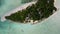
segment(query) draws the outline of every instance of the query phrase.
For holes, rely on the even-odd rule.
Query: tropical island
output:
[[[53,14],[53,11],[57,11],[57,9],[54,5],[54,0],[37,0],[37,2],[36,3],[29,6],[25,9],[20,10],[15,13],[14,13],[9,16],[5,16],[6,19],[16,22],[25,23],[30,22],[30,20],[33,20],[34,23],[37,19],[37,21],[48,18],[49,16]]]

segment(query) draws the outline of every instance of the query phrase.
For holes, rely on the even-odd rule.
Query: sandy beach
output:
[[[11,14],[23,9],[24,9],[29,6],[36,3],[36,1],[34,1],[32,2],[26,3],[10,11],[9,11],[1,17],[1,21],[4,22],[6,20],[5,17],[6,16],[12,15]],[[57,7],[56,4],[56,0],[55,1],[54,5]]]
[[[30,2],[22,5],[10,11],[9,11],[1,17],[1,21],[4,22],[6,20],[5,17],[6,16],[12,15],[11,14],[23,9],[24,9],[29,6],[36,3],[36,1],[33,2]]]

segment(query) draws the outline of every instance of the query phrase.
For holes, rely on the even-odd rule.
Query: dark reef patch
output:
[[[0,6],[4,5],[4,0],[0,0]]]

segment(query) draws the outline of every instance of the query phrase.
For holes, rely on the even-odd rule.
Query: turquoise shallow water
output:
[[[60,10],[58,10],[58,12],[56,14],[50,17],[46,21],[43,21],[44,22],[38,23],[38,24],[34,24],[33,26],[32,24],[21,24],[21,23],[11,22],[12,21],[6,20],[7,21],[1,22],[1,20],[0,20],[0,34],[60,34],[60,19],[59,18],[60,18]],[[22,3],[21,3],[21,0],[5,0],[1,2],[5,2],[0,6],[0,17],[9,11],[21,5]],[[59,0],[58,1],[57,7],[60,6],[59,4]],[[1,19],[1,18],[0,19]]]
[[[21,0],[2,0],[1,3],[2,1],[0,8],[0,16],[1,16],[7,12],[17,7],[17,6],[21,5]],[[2,4],[3,4],[3,5],[2,6]]]
[[[27,3],[27,1],[25,0],[26,1],[22,0],[0,0],[0,16],[1,16],[7,12],[21,5],[25,3]]]

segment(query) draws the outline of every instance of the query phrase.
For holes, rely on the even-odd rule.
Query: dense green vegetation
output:
[[[27,8],[17,12],[10,15],[11,16],[6,16],[5,18],[9,20],[15,21],[23,23],[26,19],[28,17],[27,21],[29,19],[35,20],[33,21],[38,20],[42,20],[43,18],[47,18],[51,15],[53,14],[53,10],[57,11],[57,9],[54,5],[54,0],[39,0],[35,3],[37,4],[32,4],[32,6],[28,6]]]

